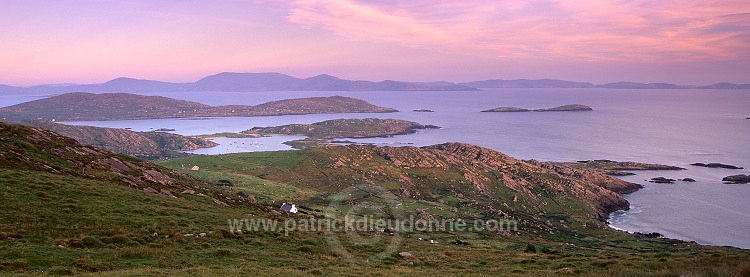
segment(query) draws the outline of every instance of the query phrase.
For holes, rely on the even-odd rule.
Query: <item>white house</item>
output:
[[[298,211],[295,205],[293,204],[291,204],[283,203],[281,207],[279,208],[283,211],[289,212],[292,213],[297,213]]]

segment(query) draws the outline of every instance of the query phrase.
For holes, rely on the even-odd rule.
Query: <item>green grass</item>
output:
[[[100,271],[109,276],[261,274],[276,276],[294,274],[350,275],[371,272],[377,275],[471,274],[504,275],[511,274],[548,275],[566,266],[577,274],[623,276],[674,276],[688,273],[692,276],[727,276],[749,268],[750,255],[744,251],[715,247],[704,247],[693,244],[675,246],[668,240],[635,240],[630,236],[616,232],[601,232],[609,238],[601,239],[595,238],[591,244],[597,248],[575,246],[527,237],[498,237],[473,233],[461,234],[440,233],[420,234],[406,234],[398,250],[412,252],[413,258],[392,257],[377,261],[350,260],[337,255],[327,246],[325,234],[315,232],[283,234],[271,232],[253,232],[237,236],[226,232],[228,218],[246,218],[248,213],[260,215],[265,213],[249,208],[225,207],[186,200],[166,198],[99,181],[31,171],[1,170],[0,175],[0,195],[4,200],[0,214],[4,220],[0,228],[0,274],[61,274]],[[364,259],[382,250],[384,245],[358,245],[346,241],[344,235],[344,246],[356,257]],[[430,244],[418,237],[448,242],[459,240],[469,242],[468,246]],[[180,236],[181,233],[215,232],[206,238]],[[526,243],[532,243],[540,250],[535,253],[524,253]],[[602,246],[602,241],[614,241],[616,246]],[[362,233],[366,238],[379,235]]]

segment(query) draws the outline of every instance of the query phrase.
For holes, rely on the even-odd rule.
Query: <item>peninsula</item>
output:
[[[182,151],[186,151],[217,146],[218,144],[207,139],[184,136],[160,131],[144,132],[136,132],[124,129],[69,125],[41,120],[31,120],[22,123],[32,126],[40,127],[74,139],[81,144],[95,147],[117,153],[128,155],[147,160],[186,156]]]

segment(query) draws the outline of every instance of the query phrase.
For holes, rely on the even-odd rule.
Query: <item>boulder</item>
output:
[[[666,183],[671,184],[675,182],[677,180],[673,179],[669,179],[664,177],[657,177],[652,179],[648,181],[650,182],[657,183]]]
[[[410,257],[414,256],[409,252],[402,252],[398,253],[399,255],[400,256],[404,258]]]

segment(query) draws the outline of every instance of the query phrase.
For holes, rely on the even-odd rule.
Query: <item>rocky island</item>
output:
[[[529,112],[532,110],[522,108],[514,107],[499,107],[497,108],[490,109],[486,110],[481,111],[483,112]]]
[[[742,167],[740,167],[732,165],[719,163],[693,163],[692,166],[697,166],[711,168],[715,168],[734,169],[745,169]]]
[[[590,107],[585,105],[579,104],[569,104],[571,105],[567,105],[546,109],[541,109],[533,110],[536,112],[548,112],[569,111],[592,111],[594,110]]]
[[[629,162],[621,162],[601,159],[599,160],[585,160],[574,162],[561,162],[555,163],[576,168],[588,168],[601,170],[605,172],[606,174],[614,176],[619,176],[636,175],[628,171],[663,170],[685,170],[685,168],[667,165],[635,162],[627,161]]]
[[[415,133],[418,129],[436,129],[440,127],[432,125],[424,125],[414,122],[404,120],[390,119],[367,118],[365,119],[340,119],[330,120],[309,124],[294,124],[272,127],[257,127],[241,132],[245,134],[253,134],[268,135],[272,134],[289,135],[302,135],[317,139],[350,138],[361,138],[382,137]]]
[[[531,112],[529,111],[538,112],[547,112],[570,111],[592,111],[593,109],[588,106],[580,104],[570,104],[572,105],[567,105],[546,109],[538,109],[532,110],[523,108],[515,107],[499,107],[491,109],[480,111],[483,112]]]
[[[734,175],[725,177],[721,180],[727,183],[734,184],[745,184],[750,183],[750,175],[746,175],[741,174],[737,175]]]
[[[37,100],[6,107],[0,109],[0,120],[13,121],[18,122],[28,120],[41,119],[51,121],[91,121],[178,118],[205,117],[260,116],[339,113],[390,113],[398,110],[374,105],[359,99],[339,96],[290,99],[270,102],[254,106],[240,105],[211,106],[200,103],[157,96],[147,96],[124,93],[104,93],[100,94],[84,93],[70,93]]]
[[[383,137],[398,135],[412,134],[416,132],[420,129],[437,129],[441,127],[430,125],[424,125],[414,122],[404,120],[390,119],[367,118],[365,119],[340,119],[330,120],[309,124],[294,124],[272,127],[257,127],[241,132],[244,134],[267,135],[300,135],[307,136],[309,139],[298,140],[286,143],[296,148],[302,148],[331,142],[331,139],[338,138],[360,138]]]

